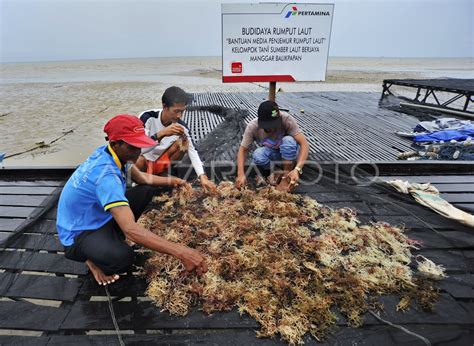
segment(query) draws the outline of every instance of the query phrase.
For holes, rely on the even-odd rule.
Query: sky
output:
[[[231,1],[127,0],[0,0],[0,62],[21,62],[145,57],[196,56],[221,56],[221,3],[243,3],[256,1],[236,0]],[[329,56],[337,57],[474,57],[474,0],[328,0],[323,3],[335,3]],[[302,3],[318,1],[298,1]]]

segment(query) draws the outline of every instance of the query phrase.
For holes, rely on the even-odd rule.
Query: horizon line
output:
[[[112,58],[114,57],[106,58],[88,58],[66,59],[40,60],[28,60],[10,61],[6,61],[0,60],[0,64],[13,64],[36,63],[47,63],[72,62],[94,61],[113,60],[119,60],[162,59],[185,58],[221,58],[221,55],[198,55],[194,56],[163,56],[141,57],[126,57]],[[474,61],[474,56],[439,57],[417,56],[406,56],[402,57],[398,56],[344,56],[329,56],[328,60],[332,58],[351,59],[473,59]]]

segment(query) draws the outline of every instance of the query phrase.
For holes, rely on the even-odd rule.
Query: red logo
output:
[[[139,133],[144,132],[144,127],[142,126],[138,126],[133,129],[133,130],[135,133]]]
[[[242,73],[242,63],[240,62],[232,62],[231,65],[231,72],[234,73]]]

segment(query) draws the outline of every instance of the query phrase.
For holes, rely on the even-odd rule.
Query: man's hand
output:
[[[208,268],[204,258],[200,252],[194,249],[184,246],[183,247],[182,251],[178,258],[180,259],[185,268],[187,272],[191,272],[195,270],[198,275],[200,276],[206,272],[207,272]]]
[[[174,135],[183,136],[185,131],[183,126],[179,124],[175,123],[174,123],[159,131],[156,135],[158,140],[161,140],[162,138]]]
[[[207,271],[207,265],[203,257],[200,252],[184,245],[171,242],[158,236],[136,223],[133,213],[129,206],[118,206],[110,209],[111,214],[127,238],[134,242],[152,250],[171,255],[179,259],[187,271],[191,272],[195,270],[198,275],[201,275]],[[117,278],[114,277],[110,278],[105,278],[107,282]],[[103,281],[104,278],[98,278]]]
[[[294,169],[288,173],[283,179],[287,179],[289,182],[289,190],[293,189],[296,185],[297,186],[299,179],[299,172],[295,169]]]
[[[246,185],[246,180],[247,180],[245,175],[238,175],[238,176],[235,182],[235,187],[239,189],[240,189]]]
[[[210,180],[208,178],[205,174],[203,174],[199,177],[201,185],[206,192],[209,193],[216,193],[217,191],[216,185]]]
[[[182,186],[187,184],[190,185],[187,181],[177,177],[170,177],[171,182],[171,186],[175,187]]]

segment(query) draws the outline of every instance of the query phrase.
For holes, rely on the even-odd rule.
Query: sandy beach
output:
[[[138,114],[144,110],[161,107],[161,95],[168,86],[177,85],[189,92],[261,92],[267,89],[267,83],[223,84],[221,80],[221,57],[199,57],[195,58],[161,58],[100,60],[57,62],[1,64],[0,152],[14,156],[3,161],[4,167],[19,166],[68,166],[80,164],[98,146],[105,143],[102,128],[106,121],[115,115],[123,113]],[[474,78],[474,59],[329,58],[326,82],[304,83],[280,83],[276,86],[284,92],[314,91],[381,92],[382,79],[391,78]]]

